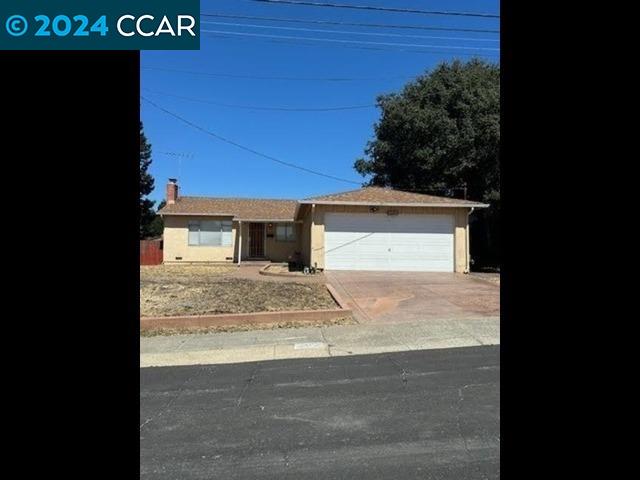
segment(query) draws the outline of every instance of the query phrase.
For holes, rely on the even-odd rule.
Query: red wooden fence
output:
[[[162,263],[163,259],[163,249],[162,240],[140,240],[140,265],[158,265]]]

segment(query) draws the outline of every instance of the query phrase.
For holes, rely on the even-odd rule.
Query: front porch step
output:
[[[240,264],[240,267],[247,266],[247,267],[252,266],[265,266],[271,263],[269,260],[242,260]]]

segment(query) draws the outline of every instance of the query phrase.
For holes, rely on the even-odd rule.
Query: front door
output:
[[[265,226],[263,223],[250,223],[249,228],[249,256],[253,258],[260,258],[265,256],[264,248]]]

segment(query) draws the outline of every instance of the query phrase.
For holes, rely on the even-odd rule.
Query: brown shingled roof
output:
[[[293,221],[298,201],[292,200],[266,199],[236,198],[221,198],[180,196],[175,204],[167,204],[158,212],[162,215],[205,215],[230,216],[239,220],[288,220]]]
[[[477,202],[445,197],[408,192],[386,188],[369,186],[356,190],[308,198],[299,203],[355,204],[410,205],[453,206],[486,207],[487,205]]]

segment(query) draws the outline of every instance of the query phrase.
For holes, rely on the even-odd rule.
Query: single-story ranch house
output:
[[[297,261],[306,266],[332,270],[422,271],[469,272],[469,216],[475,209],[489,206],[478,202],[406,192],[387,188],[372,187],[300,200],[287,200],[236,198],[216,198],[180,196],[176,179],[170,179],[167,188],[167,204],[159,212],[164,221],[164,263],[232,262],[239,263],[246,260]]]

